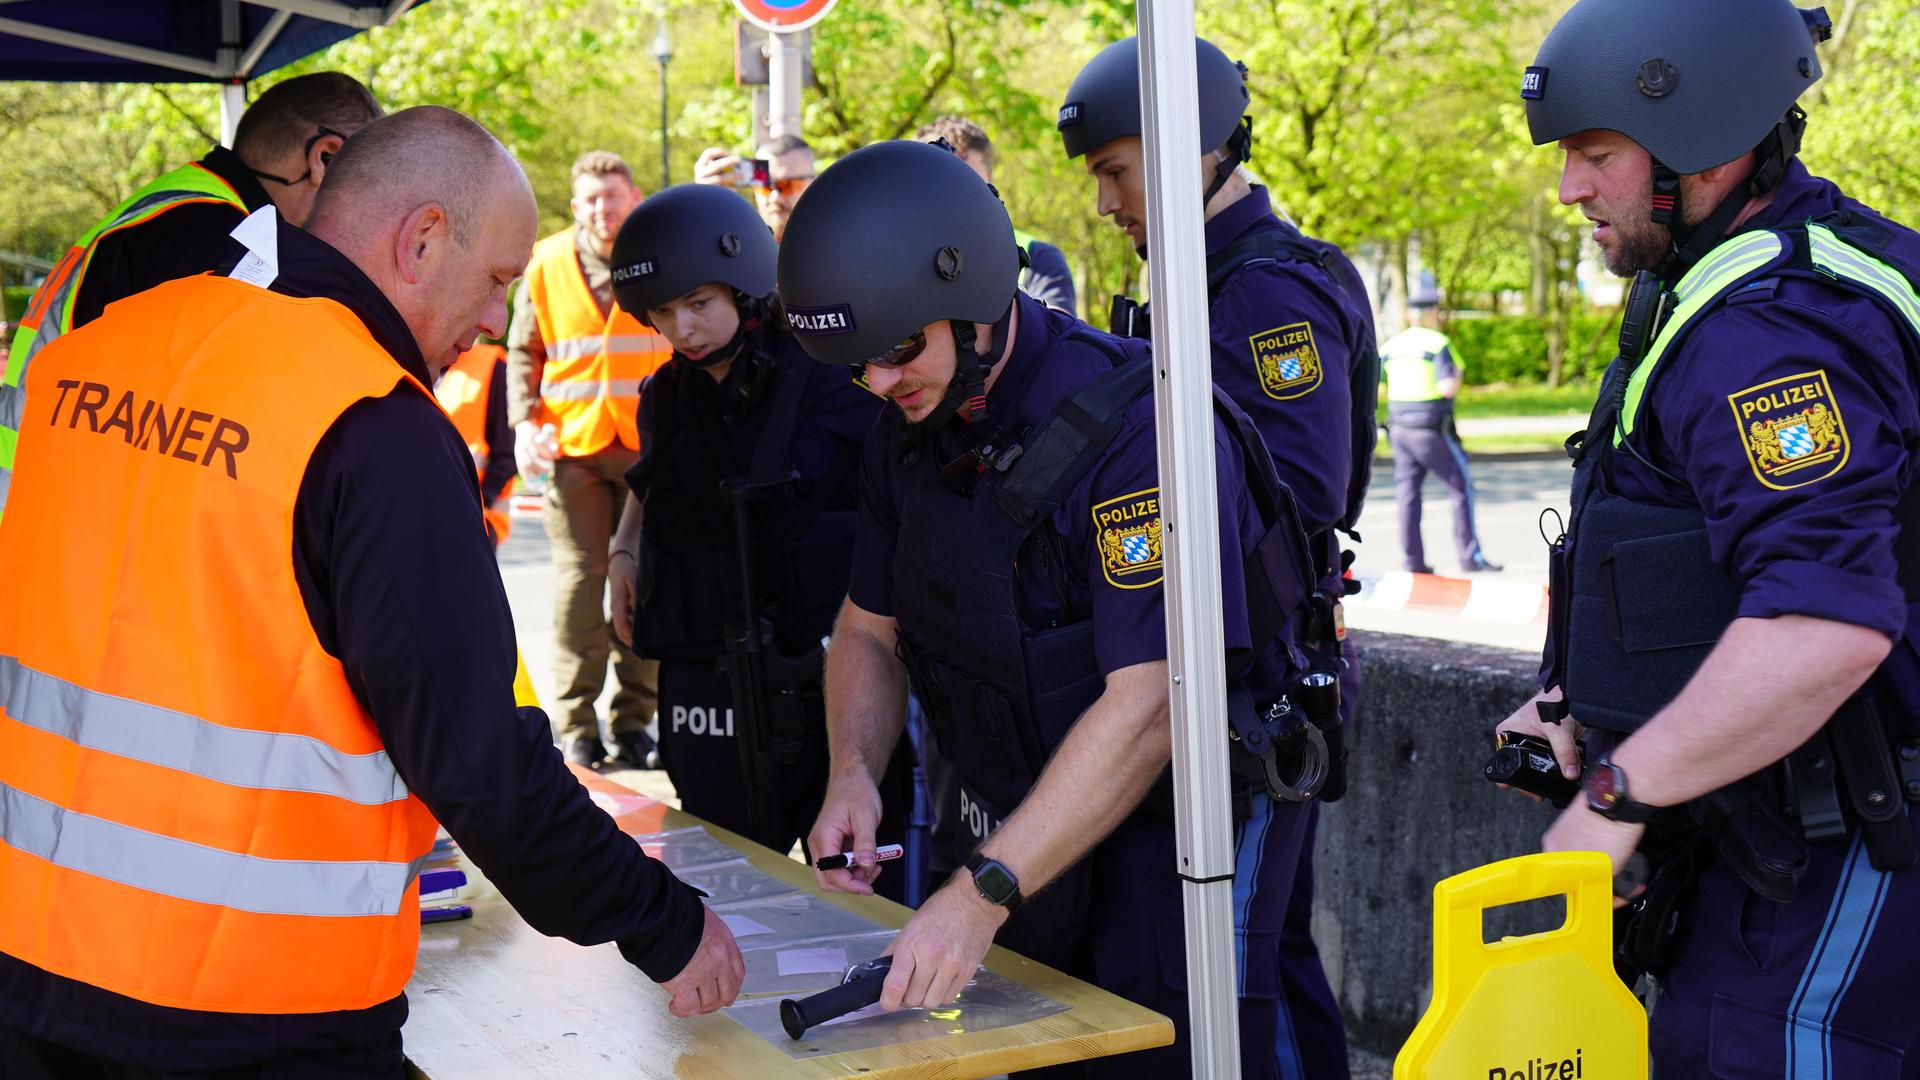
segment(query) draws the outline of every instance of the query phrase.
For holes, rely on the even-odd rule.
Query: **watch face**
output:
[[[1624,779],[1616,766],[1609,762],[1599,762],[1587,770],[1582,782],[1585,794],[1591,807],[1598,812],[1605,813],[1617,806],[1625,793]]]
[[[1017,888],[1017,881],[1006,868],[997,862],[987,860],[975,874],[975,882],[982,894],[996,904],[1004,904],[1014,893]]]

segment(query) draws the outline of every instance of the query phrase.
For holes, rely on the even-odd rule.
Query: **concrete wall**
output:
[[[1397,1051],[1421,1015],[1431,994],[1431,889],[1441,879],[1483,864],[1538,850],[1538,837],[1552,821],[1552,809],[1495,788],[1480,773],[1492,749],[1492,727],[1532,696],[1537,654],[1446,641],[1355,631],[1362,667],[1362,694],[1352,739],[1350,791],[1342,801],[1322,809],[1317,841],[1314,933],[1353,1043],[1390,1056]],[[1548,920],[1535,913],[1489,920],[1491,935],[1544,928]]]

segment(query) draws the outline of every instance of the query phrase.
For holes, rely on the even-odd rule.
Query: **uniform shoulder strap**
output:
[[[791,462],[791,447],[796,431],[809,373],[808,367],[789,358],[781,363],[770,351],[767,362],[774,364],[772,397],[768,419],[757,443],[749,474],[755,482],[776,479]]]
[[[994,491],[995,504],[1015,523],[1027,528],[1054,511],[1117,435],[1126,409],[1152,388],[1152,365],[1115,346],[1110,340],[1091,333],[1070,332],[1071,337],[1105,354],[1114,366],[1058,404],[1048,422],[1026,440],[1021,458]]]

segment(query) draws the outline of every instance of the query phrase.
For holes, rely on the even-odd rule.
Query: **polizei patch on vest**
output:
[[[1115,498],[1093,506],[1091,512],[1105,576],[1109,583],[1122,589],[1139,589],[1158,585],[1163,579],[1162,533],[1158,491],[1156,487]]]
[[[850,307],[845,303],[830,306],[807,308],[789,306],[786,310],[791,327],[796,331],[816,335],[827,335],[849,333],[856,329]]]
[[[1301,322],[1268,330],[1250,337],[1251,353],[1261,387],[1268,396],[1278,400],[1287,400],[1303,396],[1321,385],[1323,367],[1309,323]]]
[[[1762,484],[1778,491],[1812,484],[1839,471],[1849,458],[1850,446],[1841,412],[1824,371],[1811,371],[1763,383],[1729,395],[1728,400],[1751,467]]]

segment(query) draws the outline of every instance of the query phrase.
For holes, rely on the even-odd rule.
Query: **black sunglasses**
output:
[[[885,367],[900,367],[912,362],[924,351],[927,341],[924,331],[916,331],[913,335],[878,356],[869,359],[864,363]]]

